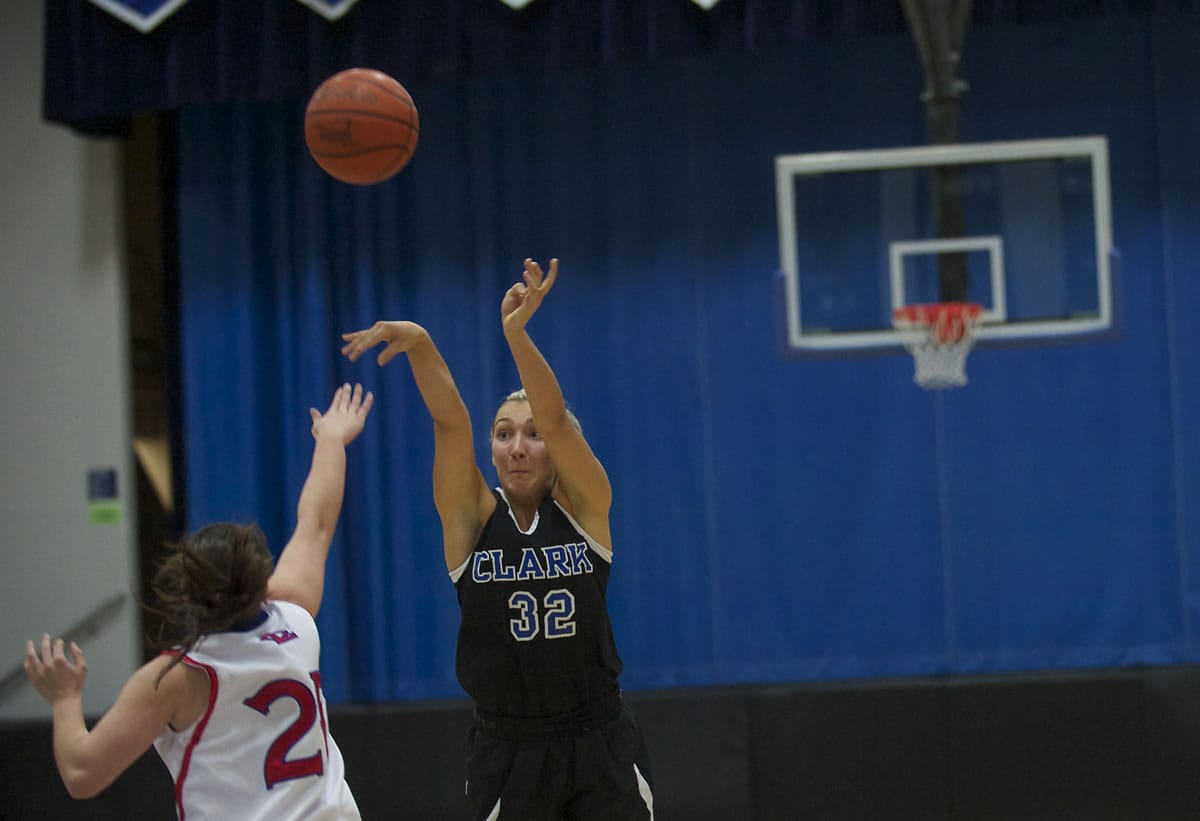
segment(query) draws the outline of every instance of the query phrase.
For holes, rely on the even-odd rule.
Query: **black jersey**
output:
[[[611,565],[611,551],[595,542],[549,495],[542,501],[529,532],[520,531],[501,490],[492,491],[498,502],[469,559],[453,573],[462,615],[457,645],[456,669],[459,683],[481,709],[494,714],[524,718],[555,716],[587,707],[617,692],[622,664],[617,654],[606,603],[606,591]]]

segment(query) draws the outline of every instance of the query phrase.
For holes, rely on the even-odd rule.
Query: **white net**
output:
[[[898,328],[911,329],[912,333],[904,344],[915,360],[914,382],[926,389],[942,389],[966,385],[968,381],[965,369],[966,360],[975,339],[975,333],[981,321],[981,306],[970,303],[936,303],[925,305],[909,305],[897,310],[894,316],[894,323]]]

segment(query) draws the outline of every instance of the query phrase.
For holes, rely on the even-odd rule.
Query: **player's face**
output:
[[[543,441],[538,434],[532,418],[529,403],[525,401],[512,401],[501,406],[493,423],[491,437],[492,463],[496,469],[501,487],[511,496],[522,497],[541,496],[551,488],[554,477],[554,470]]]

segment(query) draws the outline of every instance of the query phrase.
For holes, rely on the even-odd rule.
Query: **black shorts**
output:
[[[613,710],[592,722],[583,722],[567,727],[550,727],[477,718],[469,733],[466,792],[476,821],[642,821],[653,818],[653,803],[648,756],[641,730],[632,711],[617,695]]]

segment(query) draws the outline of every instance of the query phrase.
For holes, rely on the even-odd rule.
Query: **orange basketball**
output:
[[[311,155],[322,169],[338,180],[355,185],[375,184],[389,179],[408,164],[417,146],[419,129],[418,113],[409,92],[397,81],[383,72],[366,68],[352,68],[333,75],[319,85],[310,98],[305,114],[305,139]]]

